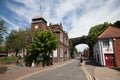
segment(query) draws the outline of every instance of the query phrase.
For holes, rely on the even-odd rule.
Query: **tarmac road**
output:
[[[21,80],[87,80],[86,74],[84,73],[83,69],[79,64],[78,66],[78,61],[77,60],[73,61],[73,62],[68,64],[61,67],[58,67],[54,69],[52,69],[45,71],[34,74],[23,79]]]

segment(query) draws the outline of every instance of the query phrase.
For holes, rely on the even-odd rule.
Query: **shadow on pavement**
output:
[[[101,65],[97,63],[96,63],[94,59],[90,60],[91,59],[84,59],[86,65],[98,66],[101,67]]]
[[[110,68],[110,69],[114,69],[115,70],[120,71],[120,68],[116,67],[112,68],[114,67]]]
[[[86,65],[90,65],[98,67],[102,67],[100,64],[96,63],[94,59],[84,59]],[[120,71],[120,67],[109,67],[107,68],[113,69],[119,71]]]

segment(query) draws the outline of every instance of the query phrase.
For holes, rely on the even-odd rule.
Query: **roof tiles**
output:
[[[98,35],[99,40],[101,38],[109,38],[120,37],[120,28],[115,27],[111,26],[109,27],[99,36]]]

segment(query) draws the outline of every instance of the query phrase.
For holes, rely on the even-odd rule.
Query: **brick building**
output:
[[[97,63],[101,64],[103,66],[113,67],[114,66],[120,67],[120,28],[118,28],[110,26],[111,27],[107,27],[109,28],[107,29],[98,37],[98,41],[96,43],[94,47],[94,58],[95,58]]]
[[[60,41],[57,49],[53,51],[53,61],[56,62],[64,61],[68,59],[69,59],[70,56],[69,51],[68,45],[69,41],[69,38],[67,32],[64,31],[61,23],[59,24],[51,24],[50,22],[49,26],[47,26],[47,22],[43,17],[37,16],[32,19],[32,24],[31,22],[32,26],[32,27],[35,31],[36,28],[40,30],[41,31],[43,31],[49,28],[53,31],[52,32],[56,33],[57,36],[59,40]]]

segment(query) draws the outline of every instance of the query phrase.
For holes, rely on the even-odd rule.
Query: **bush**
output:
[[[17,57],[1,57],[0,60],[0,62],[4,64],[15,63],[17,59]]]
[[[1,59],[0,57],[0,61],[13,61],[17,60],[17,57],[2,57]]]

